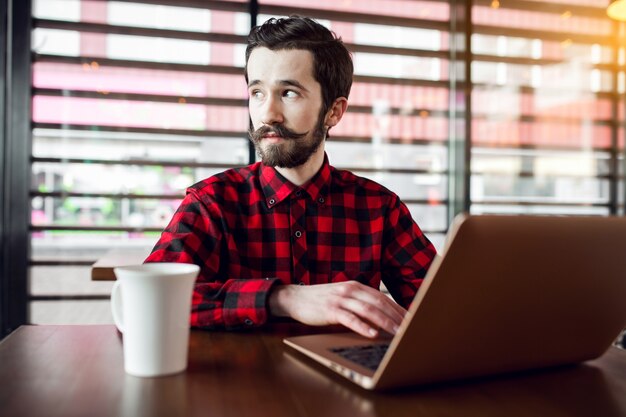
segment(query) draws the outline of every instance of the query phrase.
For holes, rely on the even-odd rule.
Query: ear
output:
[[[344,97],[340,97],[335,100],[326,114],[324,125],[329,129],[339,123],[341,119],[346,111],[348,106],[348,100]]]

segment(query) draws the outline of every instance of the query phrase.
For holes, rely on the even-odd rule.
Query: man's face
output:
[[[253,126],[249,133],[251,139],[264,164],[284,168],[293,168],[306,163],[313,154],[319,151],[326,134],[324,115],[320,114],[322,107],[321,85],[313,78],[313,55],[307,50],[282,50],[272,51],[262,46],[253,50],[249,58],[247,66],[248,75],[249,111]]]

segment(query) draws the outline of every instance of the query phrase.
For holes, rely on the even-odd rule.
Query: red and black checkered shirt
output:
[[[330,166],[326,157],[322,168],[310,181],[300,187],[289,182],[273,168],[257,163],[244,168],[232,169],[204,180],[189,188],[185,198],[145,262],[179,262],[196,264],[202,267],[193,294],[191,326],[205,328],[236,328],[261,325],[268,320],[267,298],[271,288],[277,283],[308,285],[354,280],[378,289],[382,280],[394,299],[406,309],[414,297],[436,252],[433,246],[413,220],[407,208],[394,193],[374,182]]]

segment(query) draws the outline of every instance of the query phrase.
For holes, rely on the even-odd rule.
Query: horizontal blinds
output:
[[[617,169],[623,162],[623,82],[617,82],[624,68],[623,48],[618,44],[620,26],[606,18],[604,6],[591,2],[576,4],[526,1],[512,2],[476,1],[473,6],[472,67],[472,143],[471,208],[473,213],[535,213],[608,215],[623,210],[623,201],[618,192],[623,176]]]
[[[245,89],[241,78],[243,62],[234,52],[242,52],[245,36],[243,28],[221,28],[225,33],[197,30],[184,30],[106,21],[87,12],[83,10],[78,20],[62,20],[35,16],[35,33],[76,36],[89,41],[72,51],[52,53],[44,47],[33,51],[35,78],[33,93],[35,135],[64,131],[48,141],[93,141],[93,131],[107,137],[103,141],[128,141],[130,137],[151,136],[150,140],[198,143],[209,137],[219,137],[224,142],[229,138],[244,138],[247,115]],[[417,177],[439,176],[437,187],[426,187],[436,191],[407,192],[404,200],[410,205],[445,205],[445,164],[420,160],[391,165],[395,154],[412,147],[415,155],[423,147],[439,146],[444,152],[428,152],[441,161],[445,160],[445,143],[447,135],[447,76],[445,68],[433,77],[424,77],[409,70],[400,75],[366,70],[356,74],[349,112],[332,135],[332,142],[344,151],[364,155],[371,160],[352,166],[338,161],[337,165],[373,177],[395,189]],[[50,170],[54,164],[65,167],[87,165],[95,172],[106,166],[141,168],[172,167],[217,170],[244,163],[240,146],[238,158],[220,163],[199,160],[189,156],[166,160],[149,157],[104,158],[86,153],[69,155],[33,153],[33,167]],[[110,53],[111,36],[123,36],[132,43],[134,38],[201,42],[217,49],[230,48],[230,65],[225,65],[224,59],[211,56],[202,64],[183,59],[159,63],[156,57],[144,54],[149,60],[134,59],[123,52]],[[389,16],[334,10],[332,2],[325,2],[326,10],[294,7],[277,4],[262,4],[259,11],[266,14],[301,13],[320,19],[337,19],[344,28],[367,24],[389,28],[399,26],[431,30],[435,33],[447,30],[448,21]],[[67,199],[107,198],[113,201],[179,199],[182,192],[163,194],[157,190],[120,192],[105,190],[64,190],[39,184],[32,194],[33,198],[52,199],[58,204]],[[386,57],[444,61],[448,53],[445,48],[425,49],[367,43],[343,37],[355,55],[376,60]],[[197,83],[214,84],[205,95],[200,88],[184,92],[165,87],[154,90],[131,81],[156,75],[162,79],[183,78]],[[382,112],[390,131],[385,133],[386,162],[371,161],[372,126],[381,121],[376,112]],[[34,225],[33,230],[142,230],[119,222],[107,225],[97,224],[76,226],[42,223]],[[206,10],[244,14],[248,5],[228,2],[176,2],[177,6]],[[163,6],[167,2],[108,2],[114,4]],[[178,122],[163,126],[164,115],[179,112]],[[435,2],[440,14],[447,10],[448,4]],[[144,227],[145,231],[155,230],[164,225],[154,224]],[[440,221],[434,231],[444,231],[447,226]],[[75,76],[54,77],[54,71]],[[120,73],[132,80],[120,83]],[[81,5],[94,6],[93,2],[82,1]],[[407,61],[410,66],[423,61]],[[120,106],[128,110],[120,115]],[[37,77],[38,72],[49,77]]]
[[[186,186],[225,169],[253,162],[245,130],[248,124],[246,87],[243,78],[245,40],[252,19],[246,1],[135,1],[35,0],[33,15],[33,124],[30,304],[32,322],[44,323],[64,305],[76,312],[84,308],[99,312],[109,293],[102,283],[81,284],[92,262],[113,247],[143,247],[152,245],[180,202]],[[327,149],[334,165],[377,180],[398,193],[429,236],[439,245],[447,226],[447,137],[449,113],[448,48],[449,7],[447,2],[383,1],[354,3],[349,7],[339,2],[323,0],[312,10],[310,2],[260,2],[258,20],[295,13],[315,17],[341,35],[355,57],[356,70],[349,110],[341,124],[334,129]]]
[[[338,33],[354,55],[355,73],[348,114],[332,132],[327,147],[332,164],[376,180],[399,194],[428,236],[441,248],[448,225],[449,190],[460,177],[449,166],[450,123],[465,127],[471,139],[470,170],[470,209],[475,213],[624,214],[624,129],[626,70],[622,26],[606,19],[604,6],[592,0],[498,2],[481,0],[472,2],[470,51],[452,50],[450,8],[448,1],[386,0],[359,2],[271,0],[258,2],[256,21],[293,14],[311,16]],[[188,185],[230,167],[246,165],[254,160],[245,132],[248,125],[246,88],[243,79],[245,41],[252,19],[247,1],[167,0],[119,1],[33,0],[33,118],[31,256],[31,301],[38,305],[56,300],[103,301],[107,293],[101,289],[84,292],[41,290],[54,268],[75,268],[87,273],[90,264],[111,247],[150,246],[174,212]],[[471,113],[450,109],[450,97],[471,93]],[[465,81],[463,62],[467,64],[472,78]],[[453,22],[460,33],[465,32],[464,22]]]

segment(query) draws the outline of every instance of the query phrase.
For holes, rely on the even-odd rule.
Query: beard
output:
[[[256,151],[265,166],[269,166],[283,168],[294,168],[305,164],[310,158],[319,148],[326,136],[323,117],[319,117],[315,128],[311,131],[303,133],[298,133],[289,129],[282,124],[276,124],[271,126],[265,125],[256,130],[250,127],[248,131],[249,138],[254,145]],[[271,144],[266,144],[262,146],[261,142],[264,136],[269,133],[273,133],[284,139],[283,143]]]

